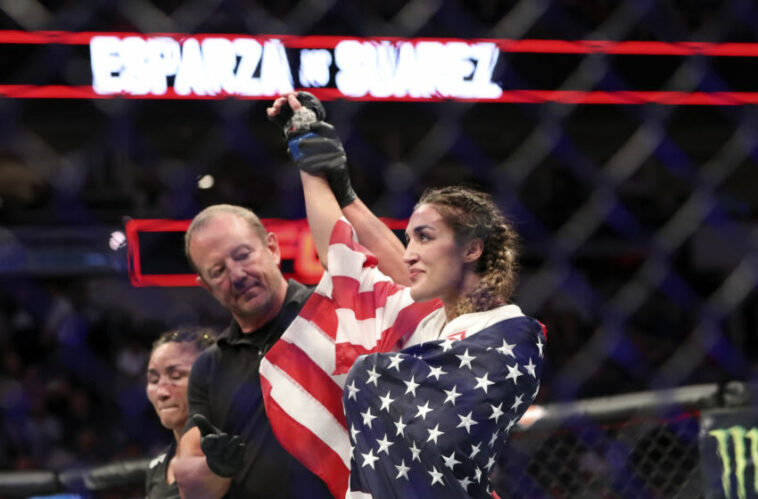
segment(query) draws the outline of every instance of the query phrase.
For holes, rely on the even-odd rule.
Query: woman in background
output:
[[[215,336],[213,330],[201,328],[182,328],[162,334],[153,344],[147,368],[147,379],[146,392],[163,426],[173,432],[174,441],[150,462],[146,477],[146,498],[151,499],[178,499],[180,495],[173,473],[171,463],[174,456],[188,417],[187,385],[190,371],[193,363],[200,353],[215,342]]]

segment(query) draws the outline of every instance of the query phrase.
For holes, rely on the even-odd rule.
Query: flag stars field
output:
[[[417,405],[418,411],[418,412],[415,417],[420,417],[424,420],[426,419],[426,415],[433,410],[433,409],[429,407],[429,402],[427,401],[423,406],[419,405],[418,407]]]
[[[442,347],[443,351],[444,352],[448,352],[447,351],[452,349],[453,343],[457,340],[453,340],[448,338],[448,339],[443,340],[440,345]]]
[[[390,356],[390,363],[388,367],[388,369],[392,369],[393,368],[397,370],[399,373],[400,369],[399,365],[403,360],[402,356],[398,355],[394,355]]]
[[[485,392],[485,395],[488,391],[489,386],[494,384],[494,382],[489,380],[488,377],[488,373],[485,373],[483,376],[474,378],[477,380],[476,386],[474,387],[475,389],[480,388]]]
[[[404,436],[404,431],[407,425],[402,421],[402,416],[400,416],[397,421],[393,422],[396,428],[396,436]]]
[[[369,450],[369,452],[364,454],[362,452],[361,456],[363,457],[363,461],[362,466],[364,467],[368,466],[374,469],[374,463],[379,459],[378,457],[373,455],[373,450]]]
[[[366,384],[371,383],[373,383],[376,388],[380,374],[376,372],[376,367],[372,366],[371,370],[367,370],[367,374],[369,375],[368,381],[367,379]]]
[[[455,452],[453,451],[452,450],[449,456],[442,455],[442,457],[445,463],[445,466],[451,470],[453,470],[455,465],[462,463],[456,459],[455,458]]]
[[[444,434],[445,433],[439,430],[439,424],[438,424],[433,428],[428,429],[429,436],[428,437],[427,442],[433,441],[436,446],[438,437]]]
[[[512,357],[515,359],[515,354],[513,353],[513,349],[514,349],[516,345],[514,344],[508,344],[506,340],[504,339],[503,338],[503,343],[501,347],[496,348],[496,350],[504,355]]]
[[[442,473],[437,471],[436,467],[432,467],[432,470],[428,472],[430,474],[432,478],[431,485],[435,485],[433,484],[438,483],[444,487],[444,483],[442,479],[443,474]]]
[[[363,424],[369,428],[371,430],[372,420],[377,418],[377,417],[371,414],[371,410],[369,407],[364,413],[360,413],[363,419]]]
[[[523,367],[526,369],[530,376],[536,378],[536,365],[532,363],[532,359],[530,356],[529,361],[529,363]]]
[[[455,402],[458,397],[462,395],[456,391],[456,389],[457,385],[455,385],[449,390],[442,390],[446,393],[446,398],[443,404],[449,402],[454,406],[455,406]]]
[[[357,400],[357,393],[361,391],[355,385],[355,380],[353,380],[351,384],[345,386],[348,390],[348,399]]]
[[[515,411],[523,402],[523,394],[518,394],[515,398],[513,405],[512,404],[511,409]]]
[[[512,379],[514,383],[515,384],[519,383],[517,381],[518,377],[522,375],[518,368],[518,365],[509,365],[507,366],[508,372],[508,376],[507,374],[506,379]]]
[[[459,367],[461,368],[465,366],[466,366],[470,369],[474,369],[473,368],[470,362],[476,358],[475,356],[470,356],[469,353],[469,349],[466,349],[464,353],[461,355],[457,355],[455,356],[461,360]]]
[[[478,424],[471,416],[473,411],[469,411],[468,415],[462,416],[464,415],[458,415],[460,422],[456,428],[465,427],[467,433],[470,434],[470,430],[471,426]]]
[[[411,468],[407,466],[406,467],[405,462],[403,458],[400,465],[395,465],[395,467],[398,473],[396,477],[395,476],[396,479],[405,478],[406,482],[408,479],[409,481],[408,472]]]
[[[412,375],[412,378],[409,380],[404,382],[407,388],[406,389],[405,394],[411,393],[415,398],[416,394],[416,388],[418,388],[419,384],[415,382],[415,375]]]
[[[443,372],[442,367],[430,367],[430,372],[427,376],[427,378],[432,377],[434,377],[437,381],[441,375],[447,374],[448,373],[444,371]]]
[[[385,396],[379,398],[382,402],[380,409],[381,410],[385,410],[389,413],[390,406],[395,399],[390,398],[390,390],[388,390]]]
[[[503,403],[502,402],[497,406],[493,405],[495,404],[490,404],[490,408],[491,407],[493,412],[489,419],[494,419],[497,424],[499,419],[504,413],[502,407]]]
[[[379,448],[378,449],[377,454],[382,454],[380,453],[384,452],[389,455],[389,447],[394,444],[387,439],[386,433],[383,439],[378,439],[377,442],[379,444]]]

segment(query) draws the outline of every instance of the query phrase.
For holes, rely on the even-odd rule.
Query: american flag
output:
[[[541,351],[542,333],[540,325],[533,319],[522,316],[504,320],[479,331],[469,332],[464,339],[427,342],[393,353],[375,354],[358,359],[348,376],[344,400],[353,448],[351,463],[351,489],[370,492],[374,498],[443,497],[490,497],[488,477],[501,452],[507,435],[536,396],[542,361]]]
[[[333,229],[329,250],[330,268],[295,321],[262,360],[260,371],[266,409],[274,432],[284,448],[325,481],[335,497],[429,497],[472,495],[486,490],[486,479],[505,437],[537,393],[542,354],[542,335],[539,323],[522,315],[497,323],[480,321],[442,341],[424,343],[398,352],[426,316],[442,306],[439,301],[414,303],[405,287],[398,286],[376,269],[376,258],[356,242],[352,227],[343,219]]]

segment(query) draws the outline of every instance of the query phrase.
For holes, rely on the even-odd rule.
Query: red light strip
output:
[[[183,40],[190,37],[201,40],[209,37],[230,39],[251,38],[258,40],[280,39],[285,46],[293,48],[333,48],[343,40],[370,41],[409,41],[413,43],[430,40],[441,42],[459,41],[495,43],[503,52],[555,54],[583,54],[598,53],[624,55],[667,56],[758,57],[758,43],[657,42],[653,41],[555,40],[537,40],[479,39],[475,40],[416,38],[412,39],[390,38],[366,38],[323,36],[260,35],[151,33],[105,32],[24,31],[0,30],[0,44],[55,44],[88,45],[94,36],[115,36],[121,38],[136,36],[144,38],[162,36]],[[725,92],[625,91],[519,90],[504,90],[498,99],[456,99],[470,102],[543,103],[626,105],[652,104],[669,105],[737,106],[758,104],[758,92]],[[9,98],[100,99],[122,98],[133,99],[204,100],[217,100],[229,98],[252,100],[269,100],[277,95],[231,96],[224,94],[202,96],[194,95],[179,95],[170,87],[163,95],[98,94],[89,86],[42,85],[0,85],[0,96]],[[433,102],[447,100],[440,97],[423,98],[403,97],[378,98],[371,96],[356,98],[347,97],[334,88],[307,88],[324,101],[339,99],[366,101]]]
[[[198,286],[196,274],[142,274],[139,234],[146,232],[186,232],[191,220],[141,219],[128,220],[125,226],[129,275],[131,284],[136,287],[154,286],[175,287]],[[277,234],[283,260],[292,260],[294,269],[293,274],[284,274],[287,278],[292,277],[306,284],[313,284],[317,283],[323,271],[318,260],[306,220],[262,219],[261,221],[268,230]],[[407,220],[385,218],[380,218],[391,230],[403,230],[407,225]]]
[[[758,104],[758,92],[711,92],[647,91],[586,91],[558,90],[505,90],[498,99],[455,99],[466,102],[535,103],[547,103],[604,105],[632,105],[649,104],[674,105],[737,106]],[[241,96],[229,96],[225,94],[200,96],[194,95],[178,95],[170,87],[164,95],[96,94],[91,86],[70,86],[52,85],[44,86],[22,85],[0,85],[0,96],[11,98],[86,99],[108,99],[117,98],[134,99],[221,100],[229,98],[248,100],[267,100],[275,98],[275,95]],[[339,99],[362,101],[429,102],[436,102],[448,100],[440,97],[436,98],[391,97],[381,98],[370,96],[356,98],[346,97],[336,89],[320,88],[306,88],[324,102]]]
[[[285,46],[293,48],[334,48],[339,42],[347,40],[366,41],[390,41],[394,42],[407,41],[414,43],[425,41],[453,42],[454,41],[495,43],[503,52],[558,54],[588,54],[599,53],[625,55],[653,55],[686,56],[700,55],[714,57],[758,57],[758,43],[669,42],[647,41],[572,40],[526,39],[520,40],[502,39],[413,38],[409,39],[396,37],[370,38],[323,36],[264,35],[256,36],[241,34],[211,34],[108,32],[85,32],[0,30],[0,43],[11,44],[54,44],[87,45],[94,36],[115,36],[121,38],[133,36],[148,38],[160,36],[181,40],[191,37],[200,40],[207,38],[224,38],[228,39],[249,38],[260,40],[279,39]]]

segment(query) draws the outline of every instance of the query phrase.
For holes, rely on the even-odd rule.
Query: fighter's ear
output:
[[[472,263],[477,261],[481,256],[483,252],[484,246],[483,240],[480,238],[474,238],[466,243],[464,250],[464,261],[467,263]]]

